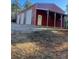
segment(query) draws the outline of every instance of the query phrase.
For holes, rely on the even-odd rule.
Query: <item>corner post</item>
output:
[[[56,13],[54,13],[54,29],[56,26]]]
[[[62,24],[63,26],[62,21],[62,14],[61,17],[61,30],[62,28]]]
[[[48,28],[48,24],[49,16],[49,10],[47,10],[47,26]]]

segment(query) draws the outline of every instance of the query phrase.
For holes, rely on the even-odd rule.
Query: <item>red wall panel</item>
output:
[[[38,15],[41,15],[42,17],[42,26],[47,26],[47,15],[46,11],[41,10],[37,10],[36,15],[36,24],[37,26],[38,19]]]
[[[38,24],[37,25],[38,20],[38,15],[42,15],[42,26],[47,26],[47,11],[41,10],[37,10],[36,13],[36,20],[35,21],[37,26]],[[49,12],[48,22],[48,26],[54,27],[54,12]],[[56,17],[56,24],[55,22],[56,27],[61,27],[61,25],[60,14],[57,14]],[[62,22],[62,26],[64,26],[64,19]]]
[[[50,13],[49,11],[49,14],[48,25],[49,26],[53,27],[54,25],[54,13]]]

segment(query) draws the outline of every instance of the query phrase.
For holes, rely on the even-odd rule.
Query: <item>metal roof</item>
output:
[[[46,3],[39,3],[35,4],[36,8],[47,9],[52,11],[55,12],[64,14],[64,11],[59,7],[55,4],[48,3],[50,4]]]
[[[18,14],[20,14],[21,13],[34,7],[36,9],[44,9],[48,10],[62,14],[66,13],[60,8],[60,7],[55,4],[51,3],[37,3],[33,5],[27,9],[25,9]]]

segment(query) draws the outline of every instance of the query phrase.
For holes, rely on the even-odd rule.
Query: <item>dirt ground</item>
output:
[[[54,31],[50,30],[52,31],[46,30],[42,31],[38,31],[30,33],[12,33],[12,37],[11,52],[11,59],[68,59],[68,32],[66,31]]]

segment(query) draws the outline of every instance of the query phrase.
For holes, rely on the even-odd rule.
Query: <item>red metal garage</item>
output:
[[[64,11],[56,5],[54,4],[47,4],[47,3],[38,3],[31,6],[30,8],[26,9],[24,11],[21,12],[25,13],[25,11],[27,11],[27,17],[28,17],[28,19],[30,19],[31,22],[31,24],[36,25],[36,26],[51,26],[51,27],[60,27],[60,28],[63,28],[64,27],[64,16],[65,16]],[[32,12],[29,11],[31,13],[29,15],[33,17],[31,18],[28,17],[28,10],[32,10]],[[24,19],[27,20],[27,19],[25,19],[26,17]],[[26,21],[28,23],[27,21]],[[25,15],[26,15],[26,14]],[[32,20],[31,20],[32,19]],[[28,20],[29,21],[29,20]]]
[[[63,10],[56,5],[54,4],[49,4],[43,3],[39,3],[37,4],[36,4],[32,6],[33,8],[31,9],[36,10],[32,13],[34,13],[33,18],[33,20],[35,20],[33,24],[42,26],[46,26],[57,27],[62,27],[63,29],[64,23],[64,15],[65,15]],[[40,19],[41,21],[39,21]],[[43,20],[41,20],[41,19],[42,19]],[[41,23],[40,24],[40,22],[41,22]]]

